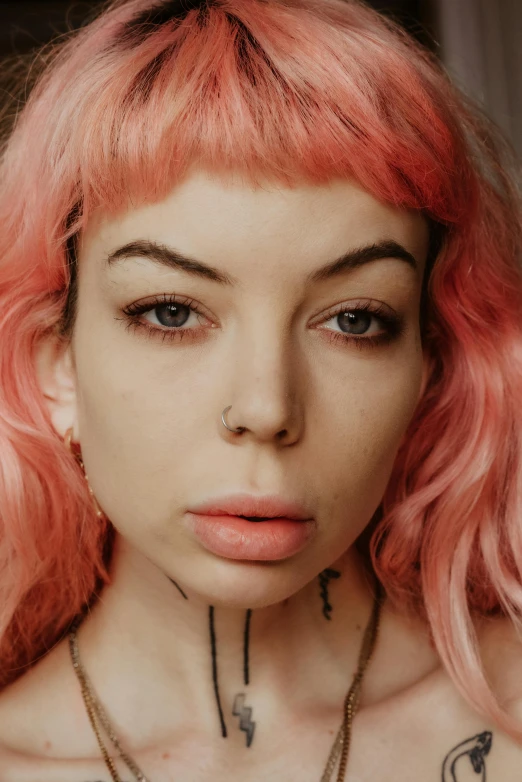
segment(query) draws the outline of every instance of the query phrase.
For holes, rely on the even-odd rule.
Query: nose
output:
[[[223,436],[233,440],[254,439],[260,442],[272,442],[283,445],[295,443],[301,437],[304,425],[304,397],[306,385],[297,350],[292,345],[290,339],[282,339],[280,334],[264,332],[262,336],[250,337],[244,336],[239,347],[236,341],[231,347],[230,364],[232,368],[227,386],[230,391],[226,399],[227,405],[223,416],[230,429],[242,428],[240,432],[230,432],[219,419]]]

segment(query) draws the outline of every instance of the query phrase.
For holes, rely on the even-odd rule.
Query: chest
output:
[[[503,767],[495,731],[470,718],[465,724],[441,726],[438,719],[415,718],[405,710],[399,720],[380,719],[360,714],[354,722],[344,782],[467,782],[497,778],[496,773]],[[274,732],[271,740],[248,748],[235,746],[228,751],[221,746],[206,746],[194,737],[171,747],[161,747],[135,758],[150,782],[259,782],[272,780],[276,782],[321,782],[337,731],[314,726],[287,727]],[[62,760],[12,757],[4,759],[0,780],[6,782],[111,782],[109,771],[101,759]],[[134,782],[134,777],[122,762],[118,761],[117,768],[123,782]],[[329,778],[330,782],[337,782],[339,756]]]

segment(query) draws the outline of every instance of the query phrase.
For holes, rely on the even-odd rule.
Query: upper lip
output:
[[[311,519],[311,514],[307,512],[306,508],[300,504],[277,495],[266,495],[234,494],[219,497],[189,508],[189,512],[205,515],[227,515],[275,518],[285,518],[299,520]]]

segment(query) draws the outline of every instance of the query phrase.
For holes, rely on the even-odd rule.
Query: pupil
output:
[[[365,332],[369,327],[371,321],[372,315],[364,312],[356,313],[352,311],[346,311],[338,314],[338,322],[340,327],[344,332],[346,326],[346,330],[350,329],[350,333],[360,334]]]
[[[190,310],[187,305],[178,304],[174,304],[169,304],[163,305],[155,308],[158,319],[162,326],[179,326],[184,325],[188,318],[190,313]]]

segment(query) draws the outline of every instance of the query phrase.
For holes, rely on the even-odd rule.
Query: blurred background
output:
[[[398,21],[426,46],[436,53],[453,79],[462,89],[481,103],[486,111],[501,127],[522,158],[522,0],[366,0],[368,4]],[[11,64],[17,56],[28,57],[42,45],[58,35],[86,23],[94,15],[101,4],[95,1],[77,0],[14,0],[5,3],[0,1],[0,57],[3,62],[0,72],[0,104],[7,101],[13,72],[12,67],[5,64],[6,56]]]

